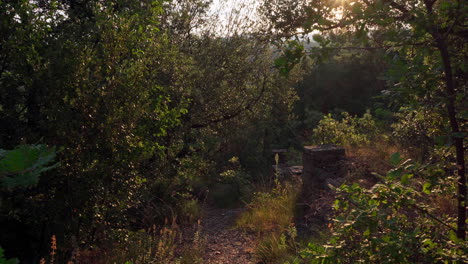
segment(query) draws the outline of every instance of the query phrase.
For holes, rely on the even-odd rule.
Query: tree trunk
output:
[[[433,34],[436,40],[437,46],[441,54],[443,64],[445,81],[445,88],[447,96],[447,110],[452,132],[452,138],[456,151],[456,160],[458,175],[458,210],[457,233],[458,238],[465,240],[466,234],[466,202],[467,192],[465,170],[464,148],[463,143],[463,138],[459,134],[459,125],[456,117],[455,100],[455,87],[451,64],[451,59],[445,39],[437,32]]]

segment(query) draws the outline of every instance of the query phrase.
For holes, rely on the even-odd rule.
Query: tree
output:
[[[55,233],[62,246],[64,255],[73,248],[72,241],[78,241],[85,246],[109,239],[116,232],[121,234],[135,228],[143,228],[162,223],[187,201],[194,201],[194,183],[210,177],[216,180],[228,159],[243,154],[242,160],[260,160],[258,153],[267,150],[269,143],[264,133],[276,119],[287,117],[290,104],[294,98],[290,81],[271,68],[273,59],[271,46],[247,34],[220,35],[212,31],[204,19],[210,0],[176,1],[105,1],[95,0],[35,1],[0,1],[0,143],[2,148],[12,148],[17,145],[43,142],[60,148],[57,158],[63,166],[43,173],[35,186],[22,192],[12,191],[0,193],[2,204],[0,211],[1,234],[0,242],[8,253],[21,257],[21,261],[37,262],[48,247],[48,237]],[[247,139],[253,139],[248,148],[235,148],[236,142],[245,143]],[[279,116],[273,113],[273,107],[284,109]],[[260,130],[257,121],[263,125]]]
[[[332,0],[314,1],[303,1],[299,0],[285,1],[265,1],[262,14],[270,20],[270,30],[279,36],[289,37],[300,33],[304,35],[320,32],[324,34],[332,32],[340,32],[351,35],[354,41],[350,46],[332,41],[331,37],[315,35],[313,39],[321,45],[311,50],[311,56],[317,58],[335,50],[370,50],[381,49],[386,51],[399,67],[388,84],[395,85],[391,92],[405,95],[406,104],[428,104],[427,98],[437,99],[431,101],[436,103],[431,107],[445,107],[447,119],[451,129],[450,137],[456,152],[456,168],[458,176],[458,209],[457,236],[464,240],[466,235],[466,204],[467,192],[466,185],[464,140],[466,136],[466,111],[461,110],[466,99],[463,91],[467,86],[466,70],[467,39],[468,33],[466,22],[468,7],[466,1],[450,0],[411,0],[407,1],[393,0],[378,0],[336,1]]]
[[[1,213],[2,233],[1,242],[8,252],[36,263],[47,246],[47,237],[56,232],[60,239],[75,235],[78,240],[90,242],[96,239],[96,230],[105,227],[126,225],[125,210],[138,204],[139,198],[150,186],[144,182],[160,177],[147,166],[151,158],[163,156],[169,130],[180,125],[180,121],[186,110],[183,92],[178,94],[180,80],[186,64],[177,49],[158,28],[161,3],[157,1],[71,1],[67,4],[39,1],[1,1],[0,6],[1,17],[0,24],[0,142],[2,147],[10,148],[21,143],[31,144],[39,141],[64,148],[57,156],[63,166],[55,170],[44,173],[35,187],[19,192],[14,190],[0,193],[2,201]],[[20,236],[29,241],[25,243],[13,238]]]

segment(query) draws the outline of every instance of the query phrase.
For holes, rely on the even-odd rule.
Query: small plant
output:
[[[57,247],[57,239],[55,235],[53,235],[51,236],[50,247],[50,251],[48,256],[46,257],[48,258],[41,258],[40,262],[38,263],[43,264],[52,264],[56,263]],[[68,263],[70,263],[69,261]]]
[[[233,157],[229,160],[229,164],[224,171],[220,173],[216,183],[210,191],[210,199],[214,202],[216,206],[223,208],[228,207],[232,207],[238,205],[240,201],[247,199],[251,193],[251,189],[250,176],[241,166],[237,157]]]
[[[181,223],[186,224],[194,223],[199,219],[201,218],[202,214],[202,208],[198,201],[195,199],[187,199],[181,201],[178,210],[178,218]]]

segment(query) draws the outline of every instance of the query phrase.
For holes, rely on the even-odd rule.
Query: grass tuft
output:
[[[297,251],[297,241],[296,243],[297,232],[293,224],[297,195],[299,193],[299,187],[290,183],[281,183],[276,180],[276,187],[269,192],[261,192],[255,193],[253,199],[247,206],[247,210],[237,221],[237,227],[249,231],[257,233],[259,243],[254,251],[260,263],[283,263],[289,260]]]
[[[259,233],[270,232],[276,232],[280,233],[290,227],[294,217],[295,205],[298,191],[291,183],[277,183],[277,186],[270,192],[260,192],[255,194],[251,202],[247,206],[247,210],[237,221],[237,226],[242,229]]]

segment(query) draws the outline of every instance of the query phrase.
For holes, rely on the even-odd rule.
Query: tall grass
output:
[[[174,263],[181,264],[199,264],[203,263],[204,252],[206,245],[206,238],[202,234],[202,227],[201,222],[199,219],[197,222],[197,227],[191,244],[185,245],[182,249],[180,256]]]
[[[247,210],[237,221],[237,226],[243,229],[259,233],[270,232],[281,232],[290,227],[294,217],[294,211],[298,190],[290,183],[278,183],[271,192],[263,192],[255,193],[253,199],[247,206]]]
[[[296,252],[296,241],[297,233],[293,223],[297,196],[300,191],[298,184],[286,183],[281,183],[276,180],[276,186],[269,192],[259,192],[255,194],[252,200],[247,206],[247,210],[237,221],[237,227],[252,232],[256,233],[259,241],[255,251],[257,258],[264,263],[282,263]]]
[[[381,174],[385,174],[392,167],[389,161],[392,154],[399,151],[398,147],[387,140],[386,138],[375,139],[379,141],[377,144],[366,144],[359,146],[345,146],[346,152],[346,157],[357,160],[362,164],[366,166],[368,169],[372,169],[372,171]]]
[[[158,230],[155,228],[149,232],[141,230],[141,231],[130,234],[126,242],[115,246],[107,255],[104,262],[105,264],[124,263],[138,264],[151,263],[169,263],[173,260],[175,247],[180,234],[175,226],[170,227],[164,227]]]
[[[179,228],[175,225],[164,227],[159,230],[155,228],[149,232],[145,231],[136,232],[130,236],[126,243],[118,245],[105,257],[105,264],[125,263],[126,264],[139,264],[156,263],[160,264],[169,263],[192,264],[203,263],[203,254],[205,245],[205,241],[201,231],[201,222],[198,221],[192,242],[184,245],[178,255],[176,249],[182,240],[182,234]]]

